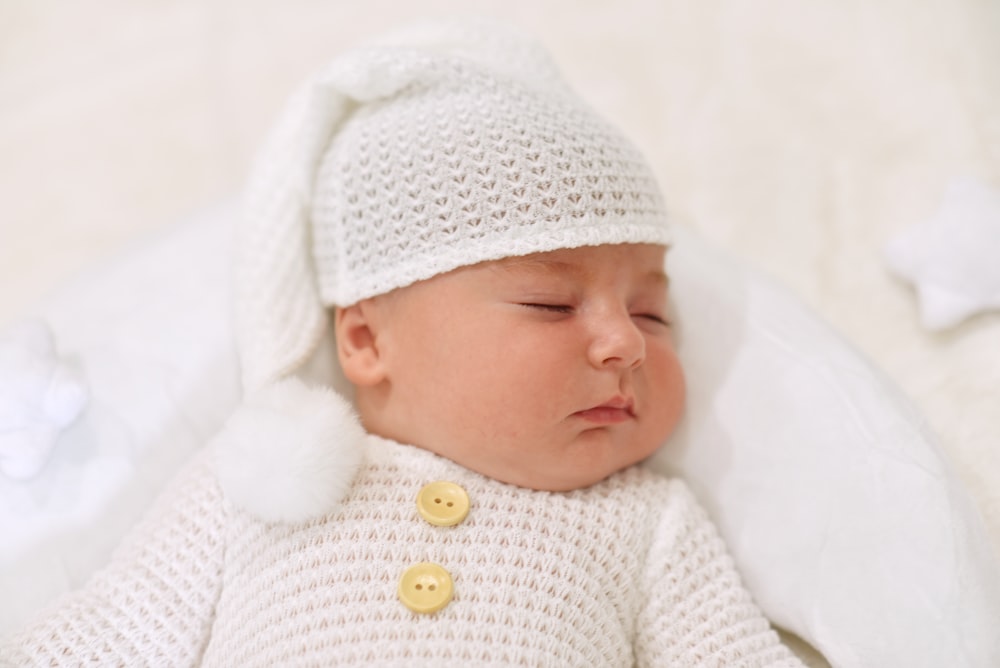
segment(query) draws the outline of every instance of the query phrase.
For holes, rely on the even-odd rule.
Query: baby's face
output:
[[[365,426],[370,432],[428,449],[491,478],[524,487],[557,491],[585,487],[647,457],[670,435],[680,416],[684,399],[684,383],[667,320],[667,279],[663,272],[665,249],[652,245],[607,245],[549,252],[479,264],[441,275],[360,304],[370,324],[371,344],[377,352],[377,372],[358,387],[358,404]]]

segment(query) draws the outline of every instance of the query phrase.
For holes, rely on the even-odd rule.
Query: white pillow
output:
[[[678,242],[667,258],[678,322],[679,352],[689,383],[689,405],[679,432],[651,461],[652,467],[684,476],[712,515],[759,604],[774,622],[810,641],[834,666],[980,667],[1000,666],[1000,566],[981,519],[920,417],[895,388],[857,352],[785,290],[681,229]]]
[[[803,636],[838,666],[999,666],[996,631],[1000,591],[979,519],[943,463],[919,416],[847,345],[780,288],[681,231],[668,261],[677,305],[679,342],[690,388],[689,413],[678,434],[650,465],[686,476],[716,520],[758,602],[775,622]],[[0,599],[0,632],[15,625],[58,594],[78,585],[108,558],[111,549],[181,463],[216,431],[238,402],[237,364],[230,329],[228,239],[234,207],[225,204],[174,230],[78,283],[41,311],[55,331],[60,353],[76,364],[90,386],[91,403],[81,420],[63,436],[41,477],[23,484],[0,479]]]

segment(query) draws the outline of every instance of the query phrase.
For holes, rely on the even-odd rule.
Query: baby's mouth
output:
[[[619,396],[611,399],[599,405],[574,413],[573,415],[589,422],[606,425],[618,424],[635,419],[634,403],[631,399]]]

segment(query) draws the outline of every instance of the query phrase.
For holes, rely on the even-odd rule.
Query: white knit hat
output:
[[[460,267],[510,256],[592,245],[627,243],[667,244],[670,235],[656,180],[639,152],[615,129],[597,116],[567,89],[547,54],[529,37],[486,20],[420,24],[338,58],[305,85],[292,100],[257,161],[246,197],[245,221],[236,244],[236,328],[245,390],[255,397],[298,370],[312,354],[326,330],[329,306],[344,306]],[[252,484],[244,491],[259,499],[260,493]],[[302,405],[280,397],[279,405]]]

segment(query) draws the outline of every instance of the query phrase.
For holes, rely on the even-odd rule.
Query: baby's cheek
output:
[[[686,386],[683,370],[677,357],[671,348],[664,347],[657,350],[651,357],[647,366],[647,377],[650,389],[650,406],[653,410],[655,429],[660,432],[664,438],[671,432],[678,421],[685,402]]]

